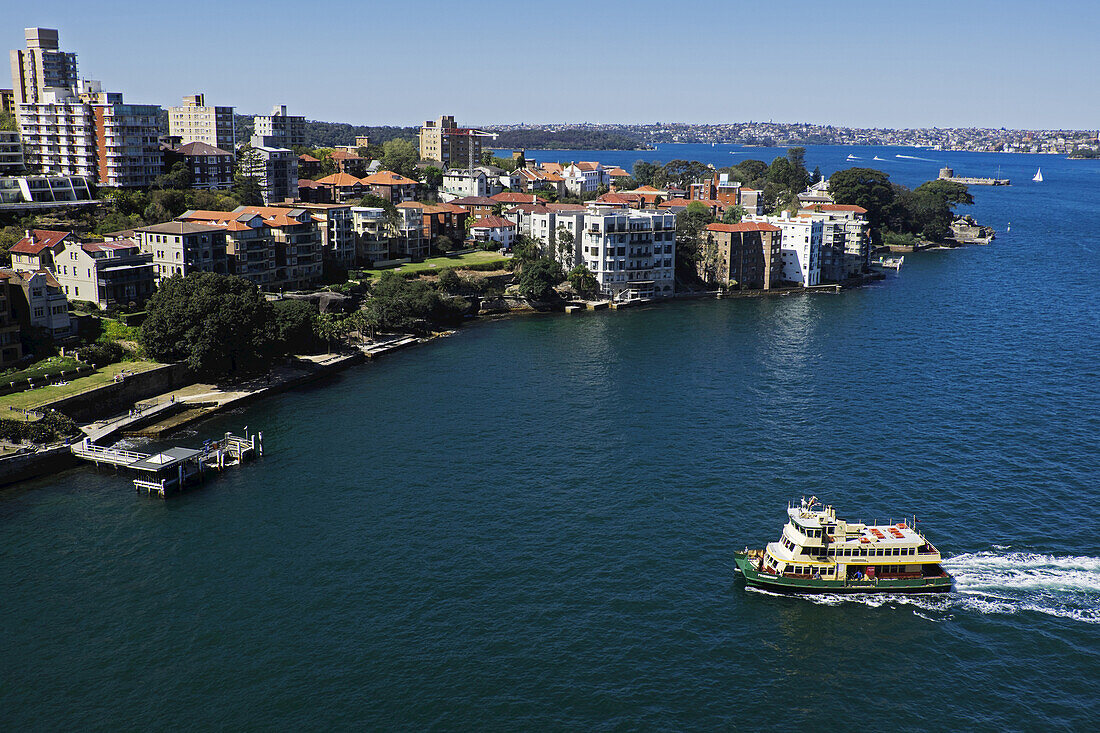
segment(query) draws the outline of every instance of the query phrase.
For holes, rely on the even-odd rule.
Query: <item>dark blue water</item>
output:
[[[1006,189],[975,189],[974,215],[1003,231],[992,245],[908,256],[899,277],[844,295],[682,303],[615,313],[524,318],[476,325],[454,336],[200,426],[187,443],[246,425],[266,432],[267,457],[168,503],[137,497],[124,478],[83,469],[0,492],[0,723],[4,729],[332,728],[441,729],[818,729],[856,725],[908,730],[1082,730],[1100,718],[1100,611],[1098,323],[1100,162],[936,153],[963,174],[990,175],[999,167],[1018,184]],[[731,552],[777,538],[787,500],[813,493],[849,517],[884,520],[915,514],[958,578],[957,592],[944,598],[893,600],[791,599],[746,591],[734,578]],[[940,163],[896,163],[896,178],[909,185],[934,175]],[[829,172],[849,150],[812,148],[808,160]],[[1041,164],[1047,183],[1026,181]]]

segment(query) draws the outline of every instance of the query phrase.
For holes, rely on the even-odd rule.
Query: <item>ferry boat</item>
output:
[[[948,592],[954,580],[943,568],[941,554],[925,537],[907,522],[885,525],[869,525],[837,519],[833,506],[822,506],[815,496],[795,506],[788,505],[789,522],[784,526],[780,540],[767,544],[765,549],[748,549],[735,553],[736,569],[749,585],[781,593],[911,593]]]

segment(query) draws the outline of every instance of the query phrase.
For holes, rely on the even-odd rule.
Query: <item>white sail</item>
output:
[[[1043,178],[1041,168],[1039,168],[1034,176],[1032,180],[1035,182],[1043,182]]]

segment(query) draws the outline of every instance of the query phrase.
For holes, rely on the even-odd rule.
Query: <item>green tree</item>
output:
[[[542,257],[524,265],[518,279],[518,288],[521,295],[526,298],[536,301],[548,301],[555,297],[554,287],[566,278],[560,263],[548,257]]]
[[[641,160],[637,160],[634,164],[632,170],[633,178],[642,185],[656,185],[654,182],[661,168],[658,163]]]
[[[141,342],[149,356],[159,361],[184,361],[200,377],[218,380],[265,369],[270,357],[277,348],[273,309],[254,284],[239,277],[209,273],[194,273],[184,277],[176,276],[163,280],[147,305],[147,317],[141,328]]]
[[[345,338],[348,332],[347,324],[343,320],[330,313],[318,313],[313,320],[313,329],[318,339],[326,343],[329,352],[332,351],[333,342]]]
[[[565,225],[559,225],[554,233],[554,249],[556,250],[557,258],[562,263],[564,268],[572,268],[576,258],[575,237],[572,231],[568,229]]]
[[[920,184],[913,193],[922,194],[930,194],[943,197],[949,203],[955,205],[973,205],[974,200],[966,185],[953,181],[937,179]]]
[[[538,241],[526,235],[519,235],[513,240],[512,247],[513,256],[512,261],[513,267],[522,266],[538,259],[541,255],[541,246]]]
[[[739,223],[746,214],[746,212],[744,208],[740,206],[730,206],[723,212],[722,223],[731,224]]]
[[[9,131],[18,131],[18,126],[16,118],[13,114],[6,112],[0,112],[0,130]]]
[[[895,192],[889,181],[889,176],[883,172],[873,169],[856,167],[836,172],[829,178],[829,193],[838,204],[857,205],[867,210],[872,229],[880,229],[886,220],[895,199]]]
[[[444,173],[442,169],[436,166],[428,166],[421,171],[421,181],[427,186],[431,188],[437,189],[441,187],[443,182]]]
[[[316,309],[307,302],[293,299],[279,300],[273,304],[273,311],[276,336],[279,349],[282,353],[291,354],[311,353],[318,346],[318,340],[313,327],[313,321],[317,313]]]
[[[383,154],[381,159],[383,168],[413,179],[418,179],[417,164],[419,160],[419,154],[416,146],[410,141],[398,138],[383,143]]]
[[[595,275],[583,264],[578,264],[569,271],[568,280],[575,291],[583,297],[590,298],[594,296],[599,291],[599,282]]]
[[[714,217],[710,209],[698,201],[691,203],[676,216],[676,260],[677,272],[683,279],[694,280],[698,279],[699,266],[705,259],[702,234],[707,224],[713,223]]]
[[[444,291],[450,293],[457,293],[462,286],[463,282],[461,278],[456,274],[453,268],[444,268],[439,272],[438,279],[438,286]]]

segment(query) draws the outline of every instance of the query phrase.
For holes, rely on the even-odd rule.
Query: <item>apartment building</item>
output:
[[[137,243],[131,240],[120,240],[104,242],[80,242],[70,237],[61,242],[60,251],[54,255],[54,265],[51,271],[69,299],[92,302],[104,309],[117,306],[142,305],[154,291],[155,279],[151,255],[142,253]]]
[[[224,229],[226,233],[226,248],[231,273],[244,277],[264,289],[299,289],[315,283],[322,275],[321,233],[311,211],[301,207],[241,206],[231,212],[192,210],[181,215],[176,221],[205,224]]]
[[[60,255],[65,243],[75,239],[73,232],[52,230],[34,229],[25,231],[25,236],[8,250],[12,259],[12,268],[21,271],[53,270],[56,258]]]
[[[298,194],[298,157],[293,151],[286,148],[254,144],[258,137],[253,137],[253,143],[244,153],[241,160],[241,175],[255,178],[259,186],[262,198],[265,204],[279,203],[297,198]]]
[[[781,281],[800,284],[804,287],[820,285],[823,233],[823,223],[804,216],[792,217],[785,211],[779,216],[759,216],[751,215],[745,218],[744,222],[763,222],[781,228],[781,256],[782,264]]]
[[[0,271],[0,276],[7,276],[10,285],[9,294],[11,310],[21,329],[31,328],[38,329],[48,334],[55,340],[62,340],[75,334],[75,325],[70,316],[69,304],[61,285],[47,269],[31,272],[20,272],[5,269]]]
[[[357,247],[356,233],[353,225],[352,206],[321,203],[305,204],[296,202],[295,207],[309,211],[319,231],[322,263],[325,268],[341,270],[347,270],[355,264]]]
[[[419,183],[414,180],[390,171],[383,170],[361,179],[363,184],[369,188],[371,193],[389,201],[394,204],[398,204],[402,202],[415,200]]]
[[[743,222],[735,224],[713,223],[706,226],[704,233],[707,249],[712,255],[713,260],[706,258],[700,264],[700,276],[709,281],[713,280],[728,288],[768,290],[779,285],[782,277],[782,254],[781,250],[782,230],[777,226],[764,222]]]
[[[305,117],[288,115],[286,105],[276,105],[269,116],[254,116],[254,125],[253,146],[261,146],[279,148],[288,148],[306,145],[305,124]]]
[[[20,326],[17,320],[12,316],[12,296],[13,286],[9,281],[9,275],[0,271],[0,368],[7,368],[12,366],[23,358],[20,334]]]
[[[158,284],[164,279],[176,275],[185,276],[194,272],[209,272],[228,274],[230,270],[227,249],[227,234],[224,228],[219,226],[179,221],[173,221],[144,227],[134,230],[133,238],[142,252],[151,255],[155,279]]]
[[[471,196],[486,197],[490,196],[490,188],[487,175],[483,171],[476,169],[472,170],[464,169],[450,169],[444,173],[442,190],[444,197],[459,198]]]
[[[0,130],[0,174],[17,173],[24,171],[23,148],[17,131]]]
[[[409,201],[406,205],[397,207],[397,221],[389,222],[388,228],[390,236],[390,255],[400,258],[420,259],[429,255],[430,245],[428,240],[424,235],[424,213],[422,205]]]
[[[813,204],[799,209],[799,216],[807,216],[823,223],[822,279],[838,282],[858,275],[870,269],[870,248],[869,223],[866,209],[856,205],[832,204]]]
[[[197,141],[164,150],[165,168],[170,171],[175,161],[183,162],[189,170],[191,181],[191,188],[203,190],[228,190],[233,187],[235,159],[234,153],[206,143]]]
[[[77,54],[59,50],[59,34],[56,29],[38,28],[25,28],[26,49],[10,51],[10,59],[14,101],[15,105],[40,103],[42,92],[50,88],[75,88],[77,84]]]
[[[602,294],[616,300],[629,300],[672,296],[675,288],[675,215],[658,212],[641,212],[593,205],[583,215],[583,229],[574,244],[573,261],[585,264],[597,278]],[[561,261],[570,255],[559,247],[558,257]]]
[[[374,207],[351,207],[352,227],[356,241],[356,258],[359,263],[372,264],[389,259],[390,238],[387,226],[387,217],[385,209]]]
[[[480,161],[482,149],[481,136],[477,130],[457,127],[453,116],[442,116],[434,120],[426,121],[419,131],[419,153],[421,159],[439,162],[448,167],[470,167],[471,163],[475,165]]]
[[[235,151],[237,142],[233,107],[219,106],[206,106],[203,93],[183,97],[181,106],[168,108],[169,135],[181,137],[181,144],[199,143],[227,151]]]
[[[602,187],[609,187],[611,180],[602,165],[597,162],[588,162],[582,161],[564,166],[561,174],[568,192],[575,196],[597,191]]]
[[[158,140],[160,107],[155,105],[130,105],[123,102],[122,94],[104,92],[99,82],[77,79],[76,54],[59,51],[56,29],[26,29],[27,49],[11,51],[13,88],[18,108],[18,120],[26,165],[51,173],[86,177],[102,185],[122,187],[144,187],[150,185],[163,168]]]

